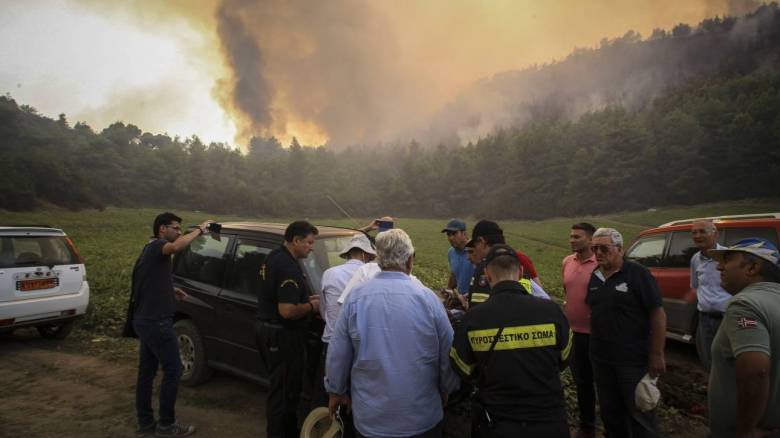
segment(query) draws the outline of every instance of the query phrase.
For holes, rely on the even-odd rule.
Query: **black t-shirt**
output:
[[[157,319],[170,318],[174,315],[175,299],[173,289],[171,256],[162,254],[162,247],[168,242],[164,239],[156,239],[151,241],[145,246],[136,262],[132,277],[133,292],[136,305],[134,315],[134,319]]]
[[[591,306],[591,326],[590,349],[592,360],[616,365],[635,366],[646,366],[648,361],[650,342],[650,324],[649,317],[650,311],[662,305],[661,295],[655,279],[645,267],[629,260],[624,260],[621,269],[605,280],[598,269],[592,273],[585,302]]]
[[[565,368],[571,348],[571,332],[566,318],[559,306],[553,302],[530,295],[518,281],[504,281],[497,284],[490,297],[486,302],[467,312],[456,329],[450,354],[453,364],[460,374],[477,381],[480,391],[481,401],[493,417],[520,422],[566,421],[565,403],[559,373]],[[504,328],[492,353],[487,353],[500,326]]]
[[[270,252],[260,270],[260,290],[258,294],[258,303],[257,318],[262,321],[267,321],[281,324],[288,328],[302,328],[306,323],[307,317],[296,320],[286,320],[278,313],[278,303],[298,304],[307,302],[310,294],[306,278],[299,262],[283,245]]]

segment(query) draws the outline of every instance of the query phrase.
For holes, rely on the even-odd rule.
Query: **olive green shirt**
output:
[[[769,386],[769,393],[767,405],[759,425],[760,429],[773,429],[780,428],[780,283],[761,282],[750,285],[730,299],[722,322],[713,342],[712,349],[712,366],[709,384],[709,412],[712,437],[734,437],[736,433],[736,378],[735,365],[737,356],[746,352],[762,352],[770,357]]]

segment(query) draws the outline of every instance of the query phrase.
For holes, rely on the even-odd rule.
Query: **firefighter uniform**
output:
[[[286,247],[281,246],[268,254],[260,271],[260,290],[258,296],[257,321],[255,327],[256,343],[263,362],[268,372],[270,384],[266,405],[267,434],[269,438],[281,437],[290,438],[298,436],[296,413],[301,390],[304,370],[306,329],[309,318],[290,320],[282,318],[278,311],[278,303],[295,304],[306,303],[310,294],[306,278],[299,262]]]
[[[496,284],[486,301],[468,312],[456,331],[450,355],[454,368],[467,380],[475,383],[478,389],[472,408],[475,413],[473,428],[481,437],[569,437],[560,372],[565,368],[571,347],[572,337],[567,320],[558,305],[551,301],[532,296],[519,281],[503,281]],[[500,328],[503,328],[491,351],[491,346]]]

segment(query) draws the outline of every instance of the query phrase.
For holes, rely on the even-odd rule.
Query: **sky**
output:
[[[98,131],[116,121],[135,124],[145,131],[183,137],[197,135],[203,140],[245,146],[252,135],[278,137],[286,146],[294,135],[305,145],[387,142],[424,129],[427,118],[472,82],[500,72],[561,60],[576,47],[598,47],[601,38],[616,38],[633,29],[647,37],[655,27],[669,29],[681,22],[696,24],[703,18],[746,13],[757,4],[751,0],[394,0],[297,0],[181,0],[157,1],[37,0],[0,2],[0,91],[52,118],[64,112],[72,123],[82,120]]]

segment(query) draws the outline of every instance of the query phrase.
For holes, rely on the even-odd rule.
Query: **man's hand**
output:
[[[351,400],[349,396],[345,394],[344,395],[340,395],[329,393],[329,401],[328,405],[331,417],[335,416],[336,410],[338,406],[347,406],[347,407],[351,406]]]
[[[208,231],[208,227],[211,223],[215,223],[215,221],[213,220],[207,220],[203,222],[197,227],[201,230],[201,234],[206,234]]]
[[[175,298],[179,301],[185,301],[189,295],[183,290],[180,288],[174,288],[174,290]]]
[[[318,295],[310,295],[309,298],[309,302],[312,306],[313,310],[313,313],[319,313],[319,311],[320,299]]]
[[[666,370],[665,358],[663,352],[651,352],[648,370],[648,374],[653,378],[661,377],[665,374]]]

